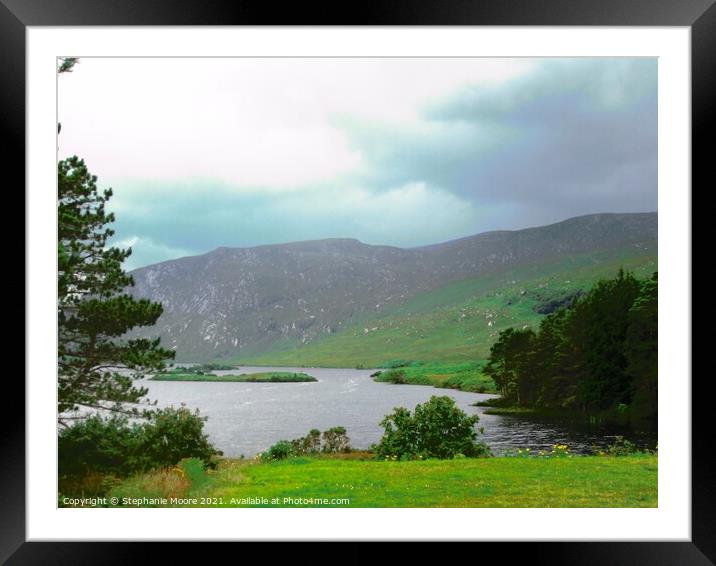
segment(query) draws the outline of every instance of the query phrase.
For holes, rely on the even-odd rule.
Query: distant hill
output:
[[[203,361],[226,358],[238,360],[312,362],[304,354],[321,351],[322,365],[342,365],[327,363],[331,350],[321,349],[321,344],[342,343],[356,351],[344,361],[357,364],[362,359],[359,335],[374,332],[375,326],[363,327],[369,321],[399,318],[408,304],[432,304],[430,297],[446,296],[445,303],[430,308],[454,308],[461,301],[476,298],[475,288],[485,292],[505,284],[499,276],[518,271],[537,277],[553,270],[563,275],[571,269],[581,269],[585,283],[616,264],[638,265],[647,270],[655,266],[657,251],[657,213],[601,214],[577,217],[551,225],[523,230],[489,232],[448,242],[411,249],[368,245],[352,239],[332,239],[243,248],[219,248],[207,254],[168,261],[132,271],[135,283],[132,294],[163,303],[164,312],[155,327],[143,330],[142,335],[160,335],[165,346],[177,349],[177,361]],[[519,297],[538,301],[561,300],[559,296],[545,296],[567,292],[544,285],[541,298],[526,292]],[[424,355],[446,359],[450,357],[448,342],[443,349],[435,341]],[[382,353],[377,352],[364,362],[373,364]]]

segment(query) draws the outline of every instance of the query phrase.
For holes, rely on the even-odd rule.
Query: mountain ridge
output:
[[[278,341],[292,340],[300,345],[338,332],[356,321],[391,309],[414,296],[457,280],[479,276],[518,266],[588,253],[628,248],[656,254],[658,213],[603,213],[576,217],[548,225],[519,230],[486,232],[433,245],[411,248],[365,244],[354,238],[334,238],[236,248],[222,246],[204,254],[171,260],[132,270],[136,285],[129,291],[135,296],[161,302],[165,309],[156,326],[144,330],[141,335],[161,335],[164,344],[177,350],[177,359],[199,361],[237,356],[242,351],[264,351]]]

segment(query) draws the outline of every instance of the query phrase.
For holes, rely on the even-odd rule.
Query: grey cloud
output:
[[[604,211],[655,210],[657,202],[657,64],[655,59],[578,59],[546,62],[529,75],[492,87],[468,87],[445,100],[435,102],[424,111],[425,125],[412,129],[397,129],[381,124],[368,125],[344,122],[343,126],[351,141],[367,158],[369,172],[364,178],[376,188],[412,180],[422,180],[450,191],[477,204],[509,203],[522,209],[552,209],[555,220],[574,214]]]

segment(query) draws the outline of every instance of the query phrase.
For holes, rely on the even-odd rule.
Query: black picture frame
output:
[[[349,5],[340,3],[286,3],[278,10],[268,3],[242,1],[136,0],[0,0],[0,68],[4,71],[0,93],[0,121],[3,131],[3,172],[20,171],[14,186],[24,186],[24,168],[25,134],[25,35],[27,26],[222,25],[430,25],[629,26],[682,26],[691,28],[692,82],[692,184],[714,186],[712,160],[706,141],[713,130],[716,104],[716,7],[713,0],[508,0],[499,0],[488,3],[453,0],[405,0],[363,1]],[[488,554],[511,559],[523,558],[531,563],[572,564],[713,564],[716,559],[716,541],[714,459],[709,443],[708,379],[692,382],[692,537],[690,542],[585,542],[483,543],[479,550],[480,560],[488,560]],[[25,425],[24,406],[14,403],[19,410],[5,425],[4,434],[0,435],[0,453],[2,457],[0,493],[0,558],[10,564],[123,564],[148,561],[148,546],[161,554],[164,563],[187,557],[186,545],[129,543],[25,542]],[[336,559],[366,562],[375,554],[370,545],[355,543],[355,549],[327,553]],[[5,388],[11,399],[24,399],[24,387],[17,379],[7,380]],[[26,306],[33,299],[25,293]]]

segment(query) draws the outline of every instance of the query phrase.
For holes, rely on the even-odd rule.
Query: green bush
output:
[[[350,452],[350,440],[346,433],[346,429],[343,427],[335,427],[323,432],[323,444],[322,451],[326,453]]]
[[[206,467],[213,466],[213,457],[222,453],[213,447],[203,432],[205,418],[183,406],[179,408],[170,407],[156,411],[149,421],[131,423],[126,416],[105,417],[93,415],[60,432],[58,439],[58,474],[62,491],[71,492],[74,486],[87,485],[86,477],[124,477],[139,472],[175,465],[184,458],[199,458]]]
[[[282,460],[297,455],[294,445],[291,441],[284,440],[280,440],[260,455],[261,460],[268,461]]]
[[[449,459],[461,454],[467,457],[489,456],[489,448],[483,443],[476,442],[477,432],[474,428],[480,418],[476,415],[468,415],[456,406],[452,398],[445,396],[433,396],[426,403],[417,405],[413,414],[403,407],[396,408],[392,414],[386,416],[379,424],[386,430],[380,442],[372,447],[377,456],[386,459],[398,459],[405,460],[430,458]]]
[[[213,457],[222,453],[214,448],[203,431],[203,427],[207,417],[200,417],[198,410],[193,413],[187,408],[182,406],[178,408],[170,407],[160,410],[153,416],[152,421],[139,427],[141,455],[137,455],[137,463],[145,469],[176,465],[183,458],[198,458],[205,462],[206,466],[211,466]]]
[[[317,429],[312,429],[307,436],[301,438],[295,439],[291,441],[295,454],[307,454],[320,452],[321,448],[321,432]]]
[[[139,445],[137,427],[129,427],[127,417],[114,416],[110,418],[103,418],[99,416],[91,416],[60,432],[58,440],[58,471],[60,479],[67,478],[77,478],[90,475],[104,475],[109,474],[124,476],[132,473],[135,455],[139,452]]]
[[[346,428],[338,426],[327,430],[322,433],[317,429],[312,429],[306,436],[292,440],[281,440],[259,455],[259,458],[263,461],[273,461],[285,459],[291,457],[309,454],[326,453],[337,453],[341,452],[346,453],[351,451],[350,440],[346,433]]]

